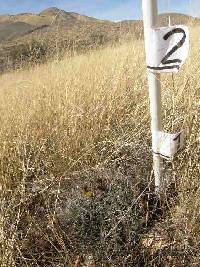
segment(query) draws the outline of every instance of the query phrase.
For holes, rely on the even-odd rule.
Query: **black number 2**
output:
[[[162,64],[166,66],[159,67],[155,67],[147,66],[148,69],[159,70],[177,69],[181,68],[180,67],[179,64],[177,64],[175,63],[180,63],[183,61],[179,59],[173,59],[171,60],[169,59],[171,55],[173,55],[178,49],[182,47],[185,42],[187,36],[186,35],[185,31],[181,28],[177,28],[172,30],[171,31],[164,35],[163,39],[165,40],[169,40],[167,39],[174,34],[181,33],[183,34],[183,36],[181,40],[173,47],[161,61]],[[171,64],[174,63],[176,64],[174,65],[169,65],[167,64]]]

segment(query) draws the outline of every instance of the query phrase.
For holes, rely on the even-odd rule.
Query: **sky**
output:
[[[38,13],[43,10],[49,7],[57,7],[66,11],[71,11],[101,19],[105,19],[115,21],[130,19],[138,19],[142,17],[142,11],[141,4],[142,0],[0,0],[0,14],[15,14],[27,12]],[[194,16],[200,16],[200,0],[158,0],[159,11],[160,13],[167,12],[176,12],[193,15]]]

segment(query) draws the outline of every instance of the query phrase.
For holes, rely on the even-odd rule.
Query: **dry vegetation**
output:
[[[0,144],[1,199],[0,228],[0,263],[2,267],[19,266],[139,266],[199,266],[200,226],[200,190],[199,186],[200,174],[199,158],[200,152],[199,141],[200,61],[198,36],[200,28],[192,28],[192,45],[190,59],[178,75],[174,76],[169,75],[163,76],[163,117],[166,130],[175,131],[179,128],[187,128],[187,138],[186,147],[173,163],[166,163],[166,170],[175,182],[173,195],[159,207],[150,193],[153,188],[150,128],[148,93],[144,61],[143,45],[141,41],[137,41],[79,56],[70,59],[66,58],[26,70],[5,74],[0,79],[0,109],[1,113]]]

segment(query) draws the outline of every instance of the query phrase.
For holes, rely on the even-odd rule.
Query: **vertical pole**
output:
[[[148,70],[149,95],[150,101],[151,124],[152,138],[152,144],[153,150],[158,148],[159,144],[159,131],[162,131],[161,110],[161,93],[160,74],[154,73],[150,70]],[[148,51],[147,47],[149,44],[149,36],[152,32],[152,29],[157,26],[158,13],[157,12],[157,0],[142,0],[143,11],[144,29],[145,42],[146,52]],[[154,151],[153,156],[153,164],[155,180],[155,190],[157,194],[160,194],[161,185],[162,167],[162,160],[159,154],[154,153],[157,151]]]

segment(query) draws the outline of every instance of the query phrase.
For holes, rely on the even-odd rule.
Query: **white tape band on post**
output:
[[[146,46],[146,54],[147,68],[152,71],[157,73],[168,72],[178,72],[185,61],[188,55],[189,49],[189,31],[187,26],[179,25],[178,26],[174,26],[158,28],[151,29],[147,35]]]
[[[183,148],[184,144],[185,135],[185,131],[180,131],[179,133],[173,134],[162,132],[158,132],[156,136],[158,137],[158,138],[154,144],[153,142],[153,148],[152,146],[153,151],[155,154],[159,154],[162,157],[169,160],[173,160],[174,157],[179,150]]]

